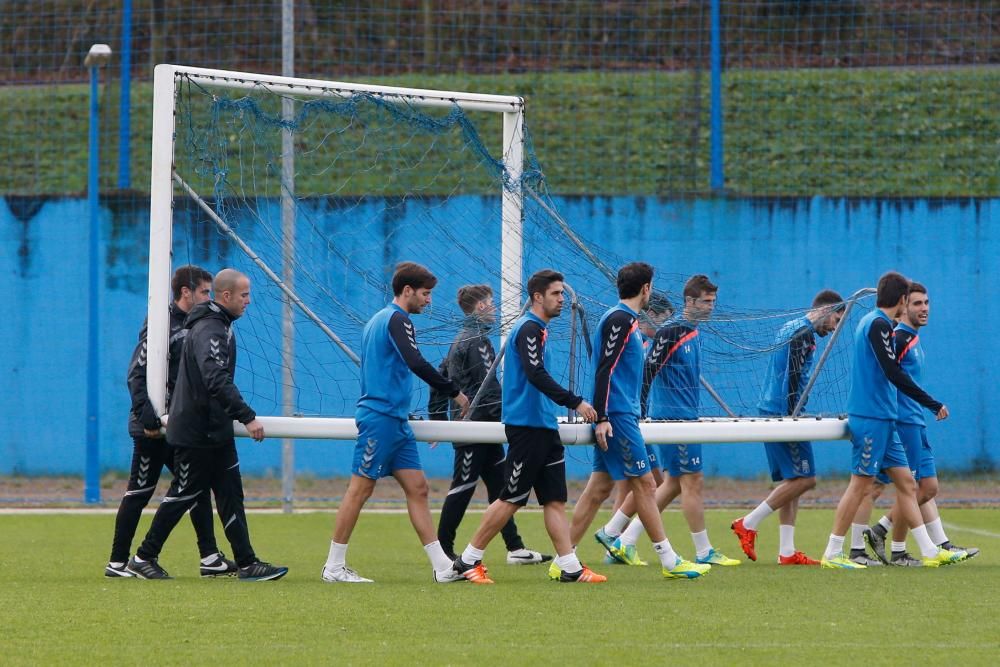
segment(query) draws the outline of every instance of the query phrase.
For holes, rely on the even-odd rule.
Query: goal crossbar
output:
[[[168,76],[183,75],[192,82],[236,89],[251,89],[261,86],[267,87],[273,92],[315,97],[330,96],[349,97],[358,93],[366,93],[376,96],[390,98],[420,106],[452,107],[456,105],[466,110],[498,112],[517,112],[524,108],[524,101],[522,97],[475,93],[340,82],[249,73],[174,65],[158,65],[155,69],[169,68]]]

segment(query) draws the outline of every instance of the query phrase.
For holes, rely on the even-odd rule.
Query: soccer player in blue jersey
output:
[[[639,329],[639,313],[647,306],[651,293],[654,270],[649,264],[638,262],[622,266],[617,276],[619,303],[604,314],[595,331],[593,354],[595,373],[593,401],[597,415],[593,456],[593,470],[585,490],[574,509],[570,537],[577,544],[591,524],[600,506],[617,484],[619,496],[631,492],[636,511],[660,558],[663,576],[670,578],[696,578],[707,572],[711,566],[691,563],[677,556],[666,536],[654,497],[656,485],[652,476],[643,437],[639,428],[640,400],[643,376],[644,350]],[[629,517],[618,510],[609,526],[596,532],[595,538],[614,557],[620,550],[613,541],[626,527]]]
[[[465,414],[470,401],[452,381],[442,377],[420,353],[410,315],[420,313],[431,301],[431,291],[438,281],[427,268],[410,261],[397,264],[392,281],[394,299],[368,322],[363,330],[361,356],[361,396],[358,402],[355,417],[359,433],[349,485],[336,517],[328,558],[322,572],[322,579],[327,582],[371,583],[346,565],[346,554],[348,543],[361,511],[379,479],[392,474],[405,492],[410,520],[431,562],[434,580],[442,583],[459,580],[451,570],[451,562],[439,543],[428,505],[428,487],[408,418],[414,374],[432,387],[451,397]]]
[[[816,347],[816,336],[824,337],[836,328],[843,316],[844,306],[843,299],[836,291],[826,289],[814,296],[811,308],[805,315],[785,323],[777,334],[766,373],[758,406],[762,417],[778,417],[792,414],[811,375]],[[815,487],[815,463],[811,442],[765,442],[765,450],[773,482],[779,482],[765,500],[749,513],[731,524],[731,528],[738,538],[742,549],[750,560],[756,561],[755,541],[759,522],[779,510],[779,565],[819,565],[820,561],[810,558],[795,548],[794,533],[799,497]]]
[[[639,314],[639,331],[643,347],[643,356],[647,354],[657,331],[674,311],[669,299],[662,293],[653,291],[646,306]],[[656,446],[647,444],[646,451],[650,472],[656,487],[663,483],[662,471],[658,463]],[[612,517],[616,517],[628,493],[628,487],[621,487],[615,493],[611,511]],[[579,528],[571,524],[571,537],[576,541],[582,538],[588,527]],[[589,503],[591,495],[589,485],[577,500],[576,507]],[[613,557],[609,551],[604,558],[604,564],[621,564],[623,560]],[[626,558],[632,558],[636,564],[646,565],[645,561],[638,560],[633,544]],[[616,538],[613,545],[620,550],[621,546]]]
[[[910,469],[918,485],[918,501],[925,526],[932,541],[940,547],[953,551],[965,551],[970,558],[979,554],[977,547],[962,547],[952,544],[944,531],[935,499],[939,489],[934,455],[926,433],[926,423],[922,406],[903,393],[898,394],[897,433],[906,453]],[[921,380],[925,357],[920,341],[919,330],[929,322],[930,302],[926,286],[913,281],[910,285],[907,306],[895,329],[895,346],[898,363],[918,384]],[[894,509],[869,529],[867,525],[871,510],[871,503],[859,510],[860,518],[855,517],[855,523],[863,526],[864,536],[875,555],[884,564],[910,566],[921,563],[905,551],[905,525],[901,525],[902,530],[895,528],[893,520],[898,516],[898,510]],[[893,533],[890,554],[886,556],[885,543],[889,532]],[[873,495],[872,500],[880,493],[880,487]]]
[[[446,376],[453,380],[464,394],[473,398],[479,393],[481,399],[469,417],[473,421],[501,421],[501,387],[492,368],[496,357],[489,335],[495,323],[496,315],[492,288],[486,284],[460,286],[457,295],[458,304],[465,315],[462,327],[455,338],[442,365]],[[484,481],[490,503],[497,499],[504,483],[502,472],[507,453],[501,443],[454,443],[454,460],[452,481],[442,507],[438,527],[438,537],[442,547],[452,561],[457,557],[453,552],[456,533],[475,491],[479,478]],[[507,565],[518,565],[550,562],[553,556],[527,549],[513,519],[500,531],[508,550]],[[447,396],[441,401],[435,390],[430,400],[438,400],[439,409],[431,411],[431,419],[448,419],[449,410]]]
[[[548,323],[560,314],[564,303],[563,275],[553,270],[545,269],[533,274],[526,285],[532,303],[529,311],[517,320],[509,334],[502,383],[502,416],[509,445],[504,475],[505,484],[499,498],[490,505],[472,539],[453,565],[453,572],[476,584],[493,584],[481,560],[487,545],[527,501],[532,489],[543,508],[544,522],[557,554],[553,564],[557,580],[562,582],[601,583],[607,579],[581,564],[572,548],[565,513],[567,495],[564,448],[559,435],[556,410],[559,405],[575,410],[587,423],[596,420],[595,409],[580,397],[560,386],[545,369],[550,362],[547,345]]]
[[[934,567],[966,558],[965,552],[953,552],[936,546],[924,526],[917,501],[916,484],[910,471],[902,445],[895,438],[895,424],[898,413],[897,398],[900,390],[942,420],[948,417],[947,407],[924,392],[898,364],[893,339],[895,322],[906,310],[909,281],[899,273],[889,272],[881,277],[877,286],[876,309],[861,319],[855,334],[855,353],[848,404],[849,425],[852,443],[851,480],[837,507],[833,528],[821,564],[826,568],[865,569],[864,565],[853,562],[842,553],[845,537],[863,499],[871,493],[875,475],[883,469],[896,487],[901,520],[908,525],[920,548],[923,566]]]
[[[706,275],[697,274],[688,279],[683,290],[684,306],[681,314],[673,318],[658,330],[645,359],[643,384],[640,405],[654,419],[697,420],[700,399],[701,347],[698,324],[710,318],[715,306],[718,288]],[[739,565],[741,561],[726,556],[714,548],[709,539],[704,520],[702,456],[700,444],[668,444],[659,446],[658,463],[667,474],[663,483],[656,489],[656,499],[660,512],[679,495],[696,550],[696,563],[729,566]],[[643,529],[641,521],[633,520],[619,538],[621,551],[608,552],[614,557],[621,559],[621,552],[631,552]],[[630,497],[619,511],[630,517],[636,509]],[[608,527],[614,528],[615,518],[604,530],[608,534]],[[636,559],[627,564],[638,564]]]
[[[639,312],[638,329],[643,348],[643,355],[645,356],[658,330],[673,312],[673,308],[665,294],[653,291],[645,308]],[[657,487],[663,482],[662,472],[657,463],[655,446],[646,445],[646,453],[649,464],[650,471]],[[612,516],[619,510],[627,494],[627,488],[623,488],[621,493],[615,493],[612,509]],[[588,486],[581,495],[576,504],[577,508],[584,504],[591,502]],[[571,524],[571,536],[575,539],[581,539],[588,526],[581,528],[577,536],[577,529]],[[621,562],[607,553],[604,562],[607,564],[617,564]]]

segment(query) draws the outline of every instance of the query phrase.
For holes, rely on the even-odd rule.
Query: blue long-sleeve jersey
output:
[[[897,362],[894,340],[893,322],[882,310],[876,309],[860,320],[855,333],[851,388],[849,393],[848,410],[849,415],[877,419],[895,421],[898,414],[898,389],[932,412],[937,413],[943,405],[923,391]]]
[[[816,347],[814,326],[808,318],[804,316],[785,323],[778,331],[773,345],[775,349],[770,358],[767,368],[758,407],[762,413],[773,415],[790,415],[798,401],[802,391],[808,382],[812,370]]]
[[[680,316],[667,322],[658,331],[645,357],[641,403],[647,414],[654,419],[697,419],[700,402],[701,346],[697,325]]]
[[[622,302],[607,311],[602,317],[595,332],[592,359],[595,370],[593,405],[600,421],[610,414],[632,414],[639,417],[644,358],[644,348],[641,335],[638,329],[638,314]]]
[[[413,386],[411,374],[415,374],[432,387],[451,397],[458,396],[459,390],[453,382],[445,378],[428,362],[423,358],[417,346],[414,327],[407,313],[395,304],[389,304],[373,316],[363,329],[361,353],[361,396],[357,404],[358,409],[367,409],[399,419],[404,419],[408,417]]]
[[[897,359],[901,367],[918,385],[921,381],[925,357],[917,330],[901,322],[895,328],[895,346]],[[920,403],[909,397],[904,392],[899,392],[897,406],[898,410],[897,422],[909,424],[926,425],[924,410]]]
[[[548,331],[546,323],[529,311],[516,321],[509,335],[507,352],[503,360],[504,368],[502,387],[502,420],[506,425],[558,429],[556,413],[557,405],[576,409],[583,399],[560,386],[548,373],[545,366],[549,362],[546,341]]]

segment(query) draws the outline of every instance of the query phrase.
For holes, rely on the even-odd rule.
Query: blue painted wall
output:
[[[896,268],[930,286],[933,307],[931,324],[921,335],[928,356],[927,387],[951,407],[952,419],[929,428],[942,468],[964,470],[1000,458],[997,421],[988,417],[998,395],[991,373],[990,346],[983,339],[1000,326],[1000,314],[988,305],[1000,286],[1000,241],[996,232],[1000,200],[859,200],[831,199],[670,201],[644,197],[568,197],[555,200],[559,209],[585,239],[598,239],[605,250],[617,256],[650,261],[671,275],[664,286],[679,291],[681,275],[706,272],[721,286],[720,300],[747,309],[794,309],[806,304],[819,287],[833,287],[845,294],[873,284],[883,270]],[[85,448],[87,211],[85,200],[70,199],[0,198],[0,272],[5,278],[9,311],[0,329],[0,474],[83,474]],[[127,361],[145,310],[148,216],[140,200],[103,200],[101,323],[101,462],[104,469],[127,469],[132,447],[124,429],[128,398],[123,383]],[[765,470],[761,446],[719,445],[705,452],[708,472],[755,477]],[[298,471],[322,476],[347,474],[350,449],[327,442],[300,442],[296,454]],[[279,474],[280,454],[277,440],[258,445],[240,442],[245,472]],[[377,252],[358,248],[371,270],[384,276],[406,240],[397,238]],[[844,443],[818,444],[819,471],[844,471],[848,456]],[[450,475],[450,447],[423,451],[431,475]],[[573,447],[569,471],[580,478],[589,472],[588,451]],[[609,289],[598,276],[577,278],[580,291]],[[200,249],[174,248],[180,261],[202,261]],[[527,248],[526,271],[537,268],[537,253]],[[244,332],[257,325],[250,315],[237,326]],[[445,281],[437,291],[450,297],[456,286]],[[376,309],[377,303],[355,305],[361,313]],[[498,254],[495,246],[484,242],[484,255]],[[477,205],[472,198],[460,202],[466,212]]]

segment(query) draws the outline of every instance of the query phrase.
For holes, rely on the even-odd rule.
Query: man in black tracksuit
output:
[[[277,580],[287,573],[287,568],[273,566],[257,559],[250,542],[244,507],[244,498],[233,427],[234,419],[243,424],[257,442],[264,439],[264,429],[234,383],[236,364],[236,341],[231,324],[242,315],[250,300],[250,282],[246,276],[232,269],[224,269],[216,275],[213,287],[216,299],[194,307],[186,320],[188,334],[184,343],[167,425],[167,440],[175,449],[175,476],[168,492],[156,513],[145,539],[128,565],[129,572],[143,579],[170,578],[157,561],[164,543],[184,513],[211,490],[215,496],[218,512],[234,554],[240,580]]]
[[[501,421],[501,387],[494,373],[488,373],[496,354],[488,335],[495,320],[495,308],[492,298],[492,289],[487,285],[466,285],[458,290],[458,302],[466,317],[442,365],[443,374],[455,382],[462,392],[471,399],[485,385],[480,401],[469,419],[476,421]],[[489,502],[496,500],[502,490],[505,455],[503,445],[455,443],[453,479],[441,511],[438,530],[438,538],[446,554],[454,559],[454,543],[457,529],[474,494],[479,478],[486,483]],[[526,548],[512,517],[501,531],[508,553],[507,564],[527,564],[547,562],[553,557]],[[448,419],[448,401],[446,396],[432,396],[432,404],[441,407],[431,409],[431,419]]]
[[[152,497],[164,465],[173,472],[173,448],[168,445],[160,432],[161,422],[149,399],[146,386],[147,368],[146,358],[147,330],[145,322],[130,361],[127,382],[132,402],[128,423],[128,432],[133,439],[134,445],[129,482],[117,513],[112,550],[105,572],[106,577],[133,577],[126,567],[130,555],[131,545],[142,512]],[[200,267],[188,265],[176,269],[171,282],[173,302],[169,307],[170,338],[167,392],[168,400],[176,379],[183,342],[187,333],[184,322],[191,308],[210,299],[212,275]],[[201,574],[206,577],[235,575],[237,567],[219,552],[214,534],[211,499],[207,494],[200,497],[191,510],[191,520],[196,532],[201,559]]]

